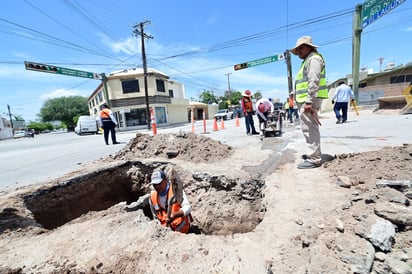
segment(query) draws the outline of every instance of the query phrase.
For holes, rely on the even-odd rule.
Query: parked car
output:
[[[229,109],[221,109],[223,110],[219,110],[214,116],[217,120],[224,119],[222,120],[233,119],[234,117],[233,112],[228,110]]]
[[[98,124],[97,120],[93,117],[89,116],[80,116],[78,120],[74,131],[75,131],[76,134],[81,135],[86,133],[93,134],[98,134],[99,130]]]
[[[235,108],[233,111],[233,117],[237,117],[239,118],[243,117],[243,113],[241,108]]]
[[[26,137],[26,131],[24,130],[15,130],[14,134],[14,138],[17,138]]]

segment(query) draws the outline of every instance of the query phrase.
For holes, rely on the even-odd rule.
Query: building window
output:
[[[173,90],[169,90],[169,94],[170,98],[174,98]]]
[[[101,102],[103,101],[103,94],[101,90],[100,93],[99,91],[97,98],[98,96],[98,101]]]
[[[166,112],[165,107],[155,107],[156,123],[159,124],[165,123],[167,122],[166,119]]]
[[[136,79],[125,79],[121,81],[122,86],[123,94],[129,93],[140,92],[139,83],[140,82]]]
[[[156,79],[156,90],[159,92],[165,92],[165,85],[163,80]]]
[[[390,78],[390,84],[399,83],[404,83],[405,81],[405,75],[400,75],[402,76],[395,76]]]
[[[126,113],[125,112],[126,127],[129,127],[143,125],[147,125],[146,116],[146,110],[145,108],[142,108],[138,109],[131,109],[130,112]]]

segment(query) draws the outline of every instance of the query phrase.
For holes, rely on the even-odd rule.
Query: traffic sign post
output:
[[[235,65],[234,66],[234,70],[238,70],[256,66],[266,64],[272,62],[280,61],[285,59],[284,55],[282,54],[278,54],[280,55],[276,55],[263,58],[247,62]]]
[[[87,78],[90,79],[101,80],[101,75],[97,73],[83,71],[71,69],[67,68],[44,64],[25,61],[25,66],[27,70],[31,70],[36,71],[49,73],[65,75],[77,77]]]

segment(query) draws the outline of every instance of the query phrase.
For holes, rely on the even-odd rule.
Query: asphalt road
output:
[[[105,145],[102,135],[87,135],[79,136],[74,133],[60,132],[54,132],[45,134],[35,135],[35,138],[23,137],[25,138],[2,140],[0,143],[0,190],[2,190],[19,187],[46,181],[58,177],[76,169],[82,164],[91,162],[106,156],[123,148],[128,141],[135,136],[136,132],[117,132],[117,140],[122,143],[118,145]]]

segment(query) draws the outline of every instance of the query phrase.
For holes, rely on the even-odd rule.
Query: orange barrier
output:
[[[240,127],[240,122],[237,114],[235,124],[236,127]]]
[[[218,127],[216,118],[214,118],[213,126],[213,130],[216,131],[220,130],[218,128]]]
[[[225,119],[221,118],[221,129],[225,129],[224,120]]]
[[[193,134],[195,130],[194,129],[194,110],[192,107],[191,112],[191,122],[192,132]]]
[[[153,131],[153,135],[156,135],[157,133],[156,119],[155,114],[153,108],[150,108],[151,121],[152,131]]]
[[[203,111],[203,125],[204,133],[206,133],[206,118],[205,111]]]

